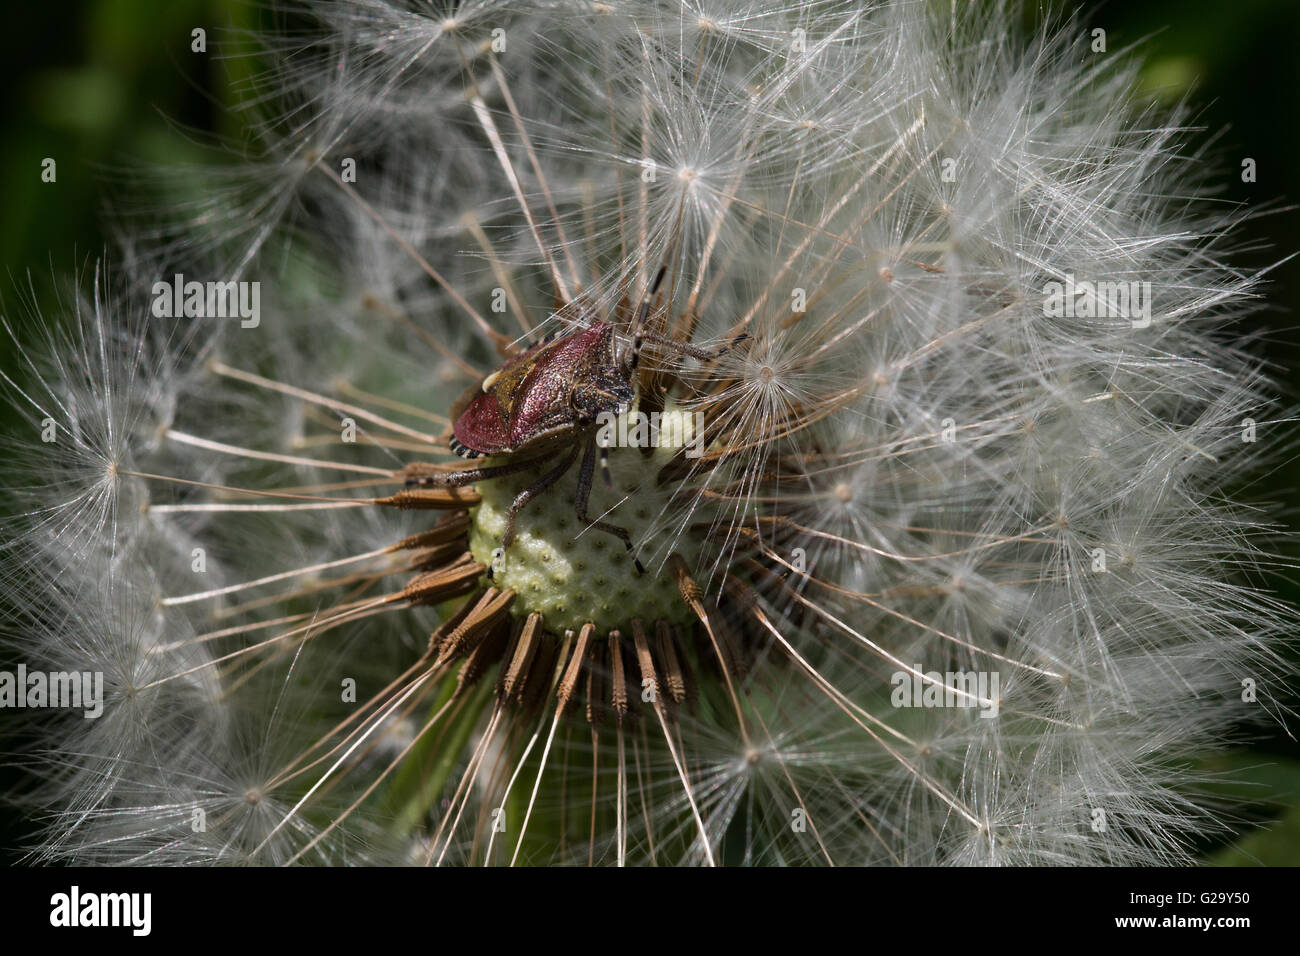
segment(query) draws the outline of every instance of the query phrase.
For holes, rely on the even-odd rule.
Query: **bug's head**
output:
[[[621,415],[632,407],[635,397],[635,387],[631,380],[619,374],[612,373],[599,376],[596,380],[581,383],[574,388],[571,398],[572,406],[580,420],[594,421],[603,414]]]

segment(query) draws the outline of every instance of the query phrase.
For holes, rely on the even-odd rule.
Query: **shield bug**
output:
[[[643,572],[627,529],[608,522],[588,519],[587,511],[595,462],[599,453],[606,484],[611,484],[605,451],[596,441],[597,423],[602,413],[621,414],[629,410],[636,398],[635,378],[643,343],[648,340],[703,360],[711,360],[747,337],[744,333],[715,353],[648,334],[643,330],[651,303],[664,277],[665,267],[661,267],[636,315],[630,343],[620,351],[615,327],[597,320],[578,330],[554,336],[511,358],[469,390],[452,408],[453,428],[447,446],[461,457],[471,459],[486,456],[520,457],[514,462],[410,479],[408,485],[462,486],[515,473],[558,458],[558,462],[513,498],[501,544],[503,552],[513,540],[517,516],[526,504],[565,475],[581,454],[575,511],[580,522],[619,538],[632,555],[638,571]]]

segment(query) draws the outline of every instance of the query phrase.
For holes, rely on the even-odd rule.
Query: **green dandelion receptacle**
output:
[[[592,488],[591,514],[606,515],[626,527],[643,558],[644,572],[639,571],[619,543],[584,526],[575,517],[573,488],[558,486],[532,500],[520,515],[517,537],[507,552],[500,548],[509,509],[515,495],[536,479],[528,473],[483,483],[479,488],[482,500],[472,512],[473,524],[469,540],[474,558],[492,569],[492,584],[517,591],[516,608],[519,613],[540,613],[548,627],[562,633],[593,622],[602,634],[614,628],[629,634],[632,618],[686,624],[694,619],[665,563],[669,549],[675,549],[692,568],[699,555],[699,545],[689,538],[676,539],[658,519],[672,506],[676,485],[655,486],[655,472],[672,458],[675,449],[660,448],[648,459],[635,449],[614,449],[608,457],[613,488],[597,483]]]

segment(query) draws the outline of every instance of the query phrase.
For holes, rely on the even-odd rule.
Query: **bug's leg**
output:
[[[501,465],[489,466],[464,470],[421,474],[417,465],[408,465],[405,469],[405,486],[410,487],[458,487],[515,473],[532,467],[553,457],[556,452],[552,452],[531,458]]]
[[[535,496],[553,484],[572,467],[579,447],[575,442],[558,466],[544,474],[534,483],[517,494],[512,503],[507,516],[506,528],[501,541],[502,550],[508,548],[515,534],[516,517],[522,508]]]
[[[575,399],[578,389],[574,388],[570,395],[570,405],[574,410],[577,427],[584,429],[592,424],[594,420],[589,414],[581,410]],[[607,488],[612,488],[612,479],[608,464],[608,447],[599,443],[598,439],[592,439],[600,448],[600,463],[605,484]]]
[[[576,514],[580,522],[615,536],[622,540],[628,552],[632,554],[634,563],[638,573],[644,573],[645,569],[637,557],[628,531],[624,528],[599,520],[591,521],[587,514],[597,445],[594,438],[588,443],[580,468],[576,504]]]
[[[604,483],[606,488],[612,488],[612,478],[609,466],[609,461],[608,448],[604,446],[600,446],[600,466]]]

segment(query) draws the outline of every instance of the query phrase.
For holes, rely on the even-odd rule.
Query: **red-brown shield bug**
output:
[[[636,396],[635,377],[643,342],[651,341],[703,360],[711,360],[747,337],[744,333],[715,353],[643,332],[651,301],[662,282],[666,267],[661,267],[637,314],[630,345],[620,355],[614,326],[598,320],[579,330],[549,338],[509,360],[470,389],[452,408],[453,426],[448,448],[463,458],[520,455],[520,460],[498,465],[409,479],[408,485],[458,486],[484,481],[525,470],[559,456],[559,462],[513,499],[501,545],[503,552],[513,540],[517,514],[530,500],[562,478],[582,452],[576,499],[578,521],[620,538],[629,552],[635,552],[627,529],[586,516],[592,478],[598,450],[607,485],[610,481],[605,450],[596,442],[596,423],[601,413],[622,414],[631,408]],[[645,569],[633,554],[638,572]]]

